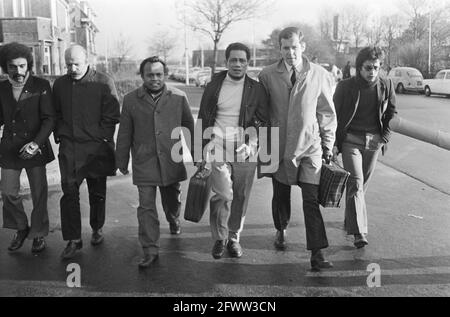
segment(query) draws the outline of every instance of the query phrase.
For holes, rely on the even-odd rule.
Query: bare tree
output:
[[[214,44],[214,61],[212,69],[214,73],[217,62],[217,55],[218,45],[224,32],[233,24],[240,21],[248,20],[257,16],[268,2],[268,0],[248,0],[244,1],[240,0],[194,0],[186,3],[186,8],[189,12],[184,12],[185,21],[186,25],[197,31],[197,30],[202,32],[211,38]]]
[[[386,47],[387,63],[389,69],[392,63],[392,53],[394,50],[394,46],[396,41],[401,35],[405,27],[405,23],[400,15],[396,14],[397,15],[385,16],[381,18],[382,30],[382,39]]]
[[[123,36],[125,35],[121,32],[116,40],[115,39],[113,50],[113,55],[117,58],[117,62],[114,68],[112,69],[116,72],[120,72],[122,68],[122,65],[125,60],[131,56],[134,49],[134,47],[129,37]]]
[[[177,45],[177,37],[171,34],[167,29],[163,31],[159,32],[153,36],[149,40],[149,51],[150,55],[157,55],[161,56],[166,63],[170,53]]]

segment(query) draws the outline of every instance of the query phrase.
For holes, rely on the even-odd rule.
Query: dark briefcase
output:
[[[208,206],[209,199],[211,187],[211,183],[210,178],[211,170],[205,167],[200,167],[197,171],[191,178],[189,184],[184,215],[185,220],[193,222],[198,223],[201,219]]]
[[[334,162],[329,163],[331,164],[323,164],[322,166],[320,182],[319,191],[319,202],[323,207],[328,208],[336,208],[340,207],[340,202],[342,197],[344,193],[346,184],[350,175],[350,173],[344,169]]]

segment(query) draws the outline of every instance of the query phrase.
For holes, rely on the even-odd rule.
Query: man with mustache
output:
[[[60,144],[59,153],[59,161],[63,194],[60,202],[61,214],[61,222],[63,238],[68,243],[62,254],[63,259],[73,258],[78,250],[82,248],[79,191],[81,183],[86,179],[89,193],[90,215],[90,225],[92,229],[91,244],[95,246],[103,242],[102,228],[105,222],[106,177],[115,175],[114,140],[115,125],[119,122],[120,114],[120,107],[115,86],[111,77],[95,70],[89,64],[86,50],[81,45],[74,45],[66,50],[65,55],[67,74],[57,79],[54,85],[54,100],[57,117],[57,122],[54,134],[56,142]]]
[[[31,49],[24,45],[15,42],[4,45],[0,51],[0,65],[4,73],[8,75],[8,79],[0,83],[0,126],[5,126],[0,146],[1,188],[1,192],[3,203],[3,226],[17,231],[7,250],[15,251],[21,248],[26,238],[33,239],[31,252],[36,253],[43,251],[46,246],[45,238],[49,232],[49,224],[47,204],[48,189],[46,173],[46,164],[54,160],[54,155],[48,138],[54,128],[55,118],[55,113],[52,101],[50,85],[48,81],[32,75],[33,61]],[[22,202],[22,198],[19,194],[20,186],[20,176],[23,169],[27,172],[33,205],[30,227]]]

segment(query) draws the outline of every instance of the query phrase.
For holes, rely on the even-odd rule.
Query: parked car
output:
[[[401,94],[407,91],[419,92],[419,93],[423,92],[424,86],[423,84],[424,80],[422,75],[420,71],[414,68],[408,67],[395,67],[389,72],[388,77],[392,80],[397,92]]]
[[[445,69],[447,70],[442,70],[437,73],[434,79],[430,79],[424,80],[424,92],[426,96],[430,96],[432,94],[437,94],[450,96],[450,69]]]
[[[197,73],[195,80],[195,85],[198,87],[205,87],[207,83],[211,80],[211,69],[203,69]]]

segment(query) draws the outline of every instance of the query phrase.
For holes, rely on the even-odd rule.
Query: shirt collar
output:
[[[227,82],[233,83],[236,84],[243,84],[245,80],[245,76],[239,80],[235,80],[230,77],[228,73],[227,74],[225,80]]]
[[[304,58],[300,59],[298,63],[295,65],[294,65],[297,72],[299,72],[302,70],[298,68],[304,64],[303,59]],[[287,72],[291,72],[293,66],[290,66],[283,58],[284,65],[285,63],[286,69],[289,71]]]

